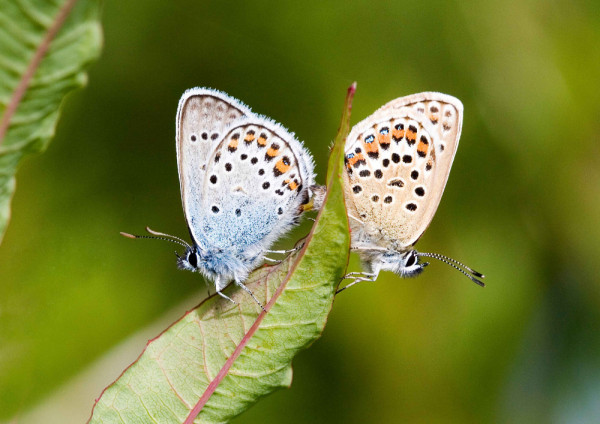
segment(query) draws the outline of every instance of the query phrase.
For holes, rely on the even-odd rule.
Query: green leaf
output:
[[[20,1],[12,0],[0,0],[0,242],[10,217],[10,200],[15,189],[15,174],[21,159],[29,153],[43,151],[53,136],[58,118],[60,105],[67,93],[86,84],[85,68],[99,55],[102,37],[99,21],[100,0],[87,0],[78,2],[74,0],[53,1],[43,0]]]
[[[290,386],[292,379],[291,361],[296,354],[320,337],[332,306],[335,291],[347,265],[349,246],[349,233],[342,188],[343,146],[349,127],[350,104],[355,88],[354,84],[349,90],[341,126],[330,157],[325,201],[309,234],[301,243],[301,249],[276,266],[265,266],[252,273],[246,284],[265,305],[268,313],[262,311],[246,292],[230,286],[226,293],[240,304],[235,305],[217,296],[210,297],[149,343],[139,359],[102,393],[92,412],[91,423],[134,423],[146,422],[169,423],[223,423],[240,414],[259,399],[279,388]]]

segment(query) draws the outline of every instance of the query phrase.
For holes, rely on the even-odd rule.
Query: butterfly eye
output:
[[[197,268],[198,263],[197,258],[197,256],[195,252],[190,252],[187,257],[187,261],[189,262],[192,267]]]
[[[410,253],[406,263],[406,267],[410,267],[416,264],[417,258],[416,253],[415,255],[414,251]]]

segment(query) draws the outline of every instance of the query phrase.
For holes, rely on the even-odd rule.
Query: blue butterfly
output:
[[[265,260],[265,253],[288,253],[269,250],[272,244],[295,225],[311,200],[314,183],[314,165],[311,155],[295,137],[282,126],[267,118],[253,113],[246,105],[222,92],[205,88],[194,88],[186,91],[180,99],[177,114],[176,146],[180,186],[183,207],[193,244],[188,244],[182,239],[147,229],[155,237],[121,234],[133,238],[162,238],[186,246],[184,256],[178,256],[178,267],[202,274],[213,282],[219,295],[234,302],[221,291],[232,281],[251,295],[258,305],[263,306],[244,283],[249,273]]]

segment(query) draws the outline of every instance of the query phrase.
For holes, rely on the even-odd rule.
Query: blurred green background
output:
[[[186,300],[192,306],[207,292],[200,276],[176,270],[172,246],[160,242],[132,241],[119,237],[119,231],[141,232],[145,225],[173,234],[187,235],[180,203],[174,143],[176,106],[182,91],[195,85],[221,89],[293,130],[315,155],[319,182],[323,182],[329,145],[336,132],[347,86],[358,81],[352,120],[354,124],[391,99],[421,91],[439,91],[459,97],[465,105],[463,134],[446,191],[435,219],[417,247],[451,256],[487,274],[485,290],[441,263],[433,263],[421,277],[407,281],[386,272],[374,283],[363,283],[344,293],[336,301],[323,337],[295,359],[293,388],[276,392],[236,419],[235,423],[494,422],[598,422],[600,418],[600,224],[600,3],[596,1],[363,1],[243,2],[139,0],[104,4],[105,45],[102,57],[91,69],[87,88],[67,97],[56,137],[45,154],[27,159],[20,169],[11,222],[0,250],[0,419],[24,423],[28,411],[63,388],[110,349]],[[84,422],[99,391],[80,404],[72,422]],[[118,377],[118,371],[105,372],[100,388]],[[304,227],[281,245],[289,245],[308,228]],[[62,405],[55,404],[55,417],[60,417]],[[355,257],[350,268],[359,270]]]

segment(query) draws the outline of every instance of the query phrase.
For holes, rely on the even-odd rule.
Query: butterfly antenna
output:
[[[138,239],[142,238],[147,239],[155,239],[169,241],[180,245],[187,248],[191,248],[191,246],[183,240],[175,236],[170,235],[152,230],[148,227],[145,229],[153,236],[139,235],[135,235],[123,232],[119,232],[122,236],[133,239]]]
[[[484,278],[485,276],[469,267],[458,261],[443,255],[434,253],[416,253],[420,257],[428,257],[436,259],[447,264],[448,265],[461,272],[475,283],[482,287],[485,287],[485,283],[474,277]],[[456,265],[459,265],[466,269],[469,272],[467,272]]]

